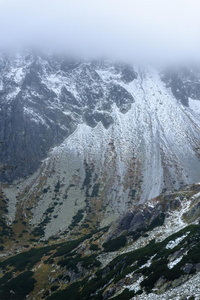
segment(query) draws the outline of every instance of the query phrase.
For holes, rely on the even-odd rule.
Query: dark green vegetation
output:
[[[60,186],[60,181],[58,181],[55,187],[54,192],[57,193],[59,192],[61,185]]]
[[[2,262],[0,262],[0,268],[5,269],[9,267],[13,267],[14,268],[13,270],[14,272],[18,271],[22,271],[26,269],[30,270],[37,262],[39,262],[44,255],[48,255],[50,252],[52,250],[56,248],[56,246],[46,246],[48,247],[38,248],[34,248],[26,252],[21,253],[17,255],[11,257],[7,259]]]
[[[3,245],[1,245],[2,244],[4,243],[4,239],[8,238],[12,238],[13,236],[13,231],[11,227],[9,226],[8,225],[4,217],[4,213],[6,213],[8,212],[7,208],[7,204],[9,200],[9,199],[4,197],[0,189],[0,250],[1,252],[3,249]]]
[[[148,292],[150,292],[161,275],[168,281],[172,281],[176,279],[185,274],[184,267],[188,263],[192,265],[191,270],[190,269],[189,274],[196,273],[195,265],[200,263],[200,233],[199,226],[192,225],[188,227],[173,235],[165,241],[167,241],[175,239],[180,236],[189,231],[188,236],[183,239],[175,248],[171,249],[166,249],[164,242],[156,245],[160,245],[159,249],[156,251],[156,255],[153,259],[152,263],[150,267],[144,267],[140,272],[147,277],[140,285]],[[169,269],[167,265],[169,261],[170,256],[179,251],[180,251],[180,257],[182,253],[181,250],[185,248],[183,257],[180,262],[175,265],[172,269]]]
[[[73,241],[69,242],[63,243],[55,253],[53,256],[54,257],[56,257],[66,255],[68,254],[77,247],[80,243],[89,238],[93,235],[94,231],[93,233],[87,235],[83,237]]]
[[[94,244],[91,244],[89,249],[92,251],[97,251],[99,249],[98,245]]]
[[[26,299],[26,295],[28,295],[33,291],[36,281],[32,276],[34,273],[30,271],[26,271],[28,272],[24,272],[15,278],[14,278],[11,280],[6,282],[5,284],[0,286],[0,299],[5,300],[11,300],[9,299],[17,300],[21,300]]]
[[[129,291],[128,289],[125,289],[122,293],[117,296],[111,299],[118,300],[126,300],[131,298],[135,296],[137,294],[133,291]]]
[[[86,187],[87,191],[90,186],[91,181],[92,177],[92,172],[89,167],[89,165],[85,162],[87,161],[84,161],[85,169],[86,174],[85,177],[82,188],[82,190],[85,186]]]
[[[73,300],[100,300],[107,299],[109,294],[109,288],[113,294],[113,299],[119,300],[128,299],[145,291],[148,293],[154,288],[157,281],[162,277],[165,281],[170,282],[187,274],[195,274],[197,271],[196,265],[200,262],[200,225],[190,225],[161,242],[157,243],[153,240],[144,247],[133,251],[116,256],[106,267],[102,267],[98,256],[100,254],[106,257],[110,251],[115,251],[128,245],[127,241],[131,238],[130,233],[126,233],[114,239],[101,244],[101,238],[108,229],[107,228],[93,232],[76,240],[60,243],[56,243],[50,246],[38,248],[34,248],[6,259],[0,263],[0,267],[3,272],[3,277],[0,278],[0,299],[25,299],[26,295],[34,292],[38,285],[37,280],[37,273],[35,273],[35,266],[39,263],[43,266],[47,273],[47,277],[51,277],[51,284],[45,285],[43,294],[41,295],[42,299],[55,300],[64,300],[68,299]],[[140,289],[138,292],[130,291],[126,288],[126,275],[132,273],[136,279],[143,275],[144,279],[140,285]],[[169,241],[173,241],[177,238],[187,234],[173,249],[165,248]],[[178,257],[183,257],[172,269],[168,268],[168,263]],[[154,220],[154,224],[150,224],[154,229],[154,226],[160,226],[164,218],[160,217]],[[121,294],[116,295],[114,294],[123,287]],[[134,234],[143,235],[143,231],[139,231]],[[191,264],[189,271],[185,266]],[[150,260],[149,266],[143,266]],[[10,293],[11,289],[15,294]],[[52,270],[57,273],[51,273]],[[134,236],[133,231],[131,235]]]
[[[77,274],[78,272],[78,270],[77,265],[79,264],[84,268],[89,268],[98,267],[102,264],[96,259],[96,255],[94,255],[83,257],[82,258],[80,254],[77,255],[73,257],[69,256],[68,257],[63,259],[58,262],[58,265],[60,265],[68,270],[69,269],[74,270]]]
[[[77,213],[73,218],[73,220],[70,227],[74,227],[74,226],[78,225],[79,222],[83,219],[84,215],[84,210],[80,209],[80,211],[79,209]]]
[[[0,267],[2,270],[4,275],[0,279],[0,299],[14,299],[19,300],[23,299],[34,289],[34,285],[37,281],[32,277],[34,274],[34,272],[30,271],[37,263],[43,261],[41,260],[48,256],[50,257],[43,263],[51,265],[57,257],[59,260],[61,256],[67,257],[68,254],[72,256],[70,253],[72,251],[82,242],[86,239],[91,237],[93,233],[77,240],[71,242],[67,242],[39,248],[33,248],[30,250],[16,255],[4,260],[5,261],[0,262]],[[82,258],[78,255],[73,258],[69,260],[74,268],[78,262],[81,261],[82,267],[87,268],[90,266],[98,267],[101,264],[96,260],[95,255],[87,257]],[[55,286],[51,290],[53,293],[60,286]],[[62,265],[65,259],[61,259],[59,264]],[[20,275],[13,277],[16,272]],[[11,289],[13,292],[9,293]]]
[[[195,266],[191,269],[191,273],[196,273],[195,264],[200,263],[200,234],[198,225],[191,225],[171,236],[162,242],[158,243],[152,241],[146,246],[137,250],[124,254],[118,256],[104,268],[96,271],[95,276],[91,279],[86,278],[72,284],[64,290],[56,292],[47,299],[68,299],[75,300],[80,299],[84,300],[93,299],[98,300],[103,299],[103,294],[108,286],[112,284],[118,285],[119,281],[124,279],[126,275],[134,272],[139,275],[142,274],[146,277],[141,284],[141,289],[146,289],[146,292],[150,292],[158,279],[162,276],[168,281],[172,281],[184,274],[183,267],[189,262]],[[184,247],[186,249],[186,253],[182,260],[172,269],[168,269],[169,258],[172,254]],[[174,240],[187,232],[189,232],[187,237],[185,237],[174,249],[166,249],[166,246],[170,240]],[[134,295],[134,291],[123,290],[125,291],[121,294],[113,299],[128,299]],[[148,267],[142,267],[147,261],[152,258],[152,264]]]
[[[125,246],[126,244],[126,236],[124,235],[122,235],[118,237],[103,244],[103,246],[106,252],[111,252],[119,250],[120,248]]]
[[[99,187],[100,186],[99,183],[95,183],[97,184],[94,184],[93,191],[92,189],[91,197],[98,197]]]

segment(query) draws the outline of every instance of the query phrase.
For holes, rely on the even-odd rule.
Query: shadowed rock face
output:
[[[172,70],[166,70],[163,74],[162,79],[171,90],[175,98],[180,101],[183,105],[188,107],[189,105],[189,98],[195,99],[198,100],[200,99],[200,72],[199,68],[191,69],[185,68],[180,68],[175,70],[171,69]]]
[[[32,103],[28,108],[26,104],[26,96],[22,92],[10,103],[4,103],[1,108],[0,125],[1,153],[1,181],[11,181],[17,178],[25,176],[35,171],[38,167],[42,158],[45,158],[46,155],[51,146],[56,144],[62,142],[64,136],[69,134],[73,130],[73,125],[70,117],[63,114],[57,110],[52,110],[47,108],[44,101],[40,101],[40,99],[34,99],[35,103]],[[62,128],[58,123],[64,123],[66,128]],[[30,117],[30,116],[34,118],[34,122]]]
[[[140,205],[128,212],[120,219],[118,221],[115,225],[115,229],[108,238],[112,238],[118,236],[124,232],[133,233],[135,234],[141,232],[145,232],[151,230],[156,227],[162,226],[167,216],[169,211],[175,211],[181,207],[181,200],[183,200],[183,196],[179,194],[179,197],[176,197],[172,194],[170,198],[167,196],[161,196],[161,202],[153,201],[149,203],[151,203],[148,207],[148,203],[144,205]],[[152,205],[153,202],[153,207]]]
[[[29,55],[23,54],[9,55],[1,54],[0,61],[0,180],[6,182],[11,182],[15,179],[29,175],[37,170],[41,162],[47,155],[50,148],[59,144],[75,130],[77,124],[84,122],[94,128],[100,121],[106,129],[113,123],[113,119],[110,113],[112,104],[116,103],[120,110],[124,112],[130,109],[130,105],[134,100],[132,96],[124,89],[119,85],[104,82],[98,74],[97,69],[108,69],[113,68],[113,72],[125,82],[132,82],[137,76],[132,67],[125,65],[111,65],[107,63],[103,65],[99,62],[87,62],[78,61],[64,57],[52,55],[47,56],[30,53]]]

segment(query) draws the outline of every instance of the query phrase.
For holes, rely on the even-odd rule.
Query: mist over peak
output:
[[[139,1],[102,0],[70,1],[53,0],[49,1],[45,0],[40,1],[36,0],[20,0],[16,1],[12,0],[0,0],[0,23],[1,46],[9,48],[22,47],[28,47],[37,48],[66,53],[89,58],[98,58],[104,56],[119,60],[123,60],[128,62],[159,63],[187,62],[199,60],[200,44],[200,2],[193,0],[161,1],[155,0],[149,1],[145,0]]]

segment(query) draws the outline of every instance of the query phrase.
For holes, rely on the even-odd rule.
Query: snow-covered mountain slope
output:
[[[31,52],[16,54],[0,54],[0,145],[1,149],[0,156],[1,163],[0,168],[0,179],[5,182],[11,182],[15,179],[24,177],[36,171],[40,164],[42,159],[46,158],[50,148],[59,144],[74,131],[77,125],[84,122],[93,127],[100,121],[107,127],[113,122],[110,113],[112,104],[116,103],[120,110],[124,112],[128,110],[133,100],[132,96],[121,86],[111,81],[107,84],[98,74],[94,66],[94,62],[77,61],[63,56],[38,54]],[[108,65],[103,69],[112,69],[114,76],[125,82],[133,80],[136,76],[133,68],[125,65]]]
[[[181,185],[200,181],[200,116],[197,108],[200,102],[191,96],[199,97],[199,74],[197,70],[188,81],[186,74],[180,71],[179,84],[184,92],[184,99],[188,99],[187,106],[177,97],[171,85],[173,77],[169,71],[160,72],[152,67],[143,68],[97,61],[90,62],[69,60],[64,57],[33,55],[1,60],[2,88],[1,102],[3,113],[1,118],[2,150],[1,154],[4,162],[1,175],[3,180],[17,178],[21,174],[26,175],[37,169],[42,158],[44,159],[38,171],[28,178],[3,189],[7,201],[9,221],[11,221],[25,213],[33,226],[38,226],[36,231],[47,237],[69,229],[73,232],[74,225],[81,224],[91,229],[108,224],[135,204],[144,202],[159,195],[162,191],[178,189]],[[49,153],[50,147],[57,144]]]

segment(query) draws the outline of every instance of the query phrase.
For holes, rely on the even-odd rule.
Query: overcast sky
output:
[[[46,47],[60,49],[65,49],[68,53],[72,53],[89,56],[98,56],[107,55],[115,58],[148,61],[177,60],[196,59],[200,57],[200,0],[0,0],[0,41],[2,47],[25,46],[29,45],[40,47]]]

